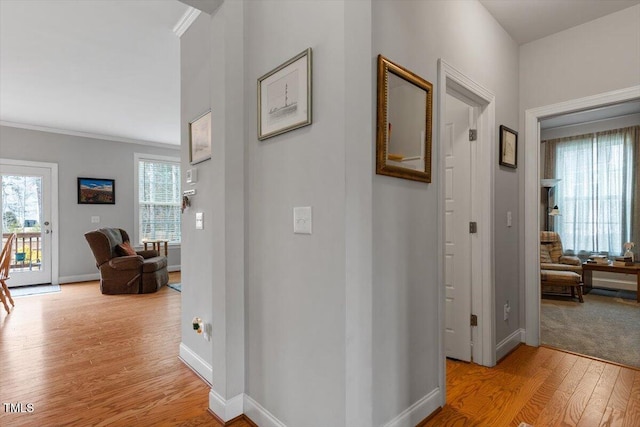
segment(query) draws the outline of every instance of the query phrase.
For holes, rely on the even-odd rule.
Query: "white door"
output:
[[[470,318],[471,314],[472,267],[471,235],[469,231],[469,223],[472,219],[472,209],[471,184],[474,150],[474,143],[469,141],[469,130],[474,120],[474,109],[464,102],[448,94],[446,96],[445,122],[446,126],[444,146],[445,154],[445,293],[445,353],[447,357],[470,362],[472,345]]]
[[[0,160],[0,180],[1,186],[0,205],[2,209],[2,225],[3,245],[9,233],[16,233],[17,237],[13,247],[11,260],[10,279],[7,283],[9,287],[48,283],[52,283],[52,233],[53,229],[52,206],[52,178],[53,172],[51,166],[37,166],[30,161],[27,166],[16,161]]]

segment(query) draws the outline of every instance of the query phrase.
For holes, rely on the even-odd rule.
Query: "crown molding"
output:
[[[189,7],[182,17],[177,22],[172,31],[177,35],[175,36],[181,37],[187,30],[196,19],[200,15],[201,11],[190,6]]]
[[[10,127],[45,132],[60,134],[102,140],[118,142],[134,144],[150,146],[161,148],[179,150],[181,145],[177,144],[172,144],[152,141],[133,139],[109,135],[63,129],[20,123],[4,121],[0,121],[0,126]]]

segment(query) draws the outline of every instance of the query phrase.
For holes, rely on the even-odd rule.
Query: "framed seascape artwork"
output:
[[[78,204],[115,204],[115,179],[109,179],[93,178],[77,177],[77,186]]]
[[[258,79],[257,87],[258,109],[258,139],[261,140],[312,124],[312,48],[307,49]]]
[[[515,131],[501,124],[500,129],[499,151],[500,149],[499,162],[500,165],[512,168],[517,168],[517,143],[518,133]]]
[[[190,163],[195,164],[210,159],[212,152],[211,127],[211,111],[208,111],[189,123],[189,135],[190,157]]]

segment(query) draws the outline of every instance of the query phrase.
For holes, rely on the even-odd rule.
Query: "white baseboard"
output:
[[[522,342],[524,342],[524,335],[525,331],[522,328],[515,331],[499,343],[496,348],[496,360],[499,360],[505,356]]]
[[[93,273],[91,274],[77,275],[69,276],[65,276],[59,277],[59,284],[71,283],[91,281],[100,280],[100,273]]]
[[[263,407],[249,396],[244,393],[244,414],[249,418],[257,425],[261,427],[286,427],[286,425],[279,420]]]
[[[594,272],[592,281],[592,285],[595,287],[611,289],[615,289],[631,291],[637,291],[637,278],[633,275],[627,275],[615,274],[619,277],[616,278],[604,277],[594,274],[597,272]],[[630,277],[634,280],[620,280],[625,277]]]
[[[199,375],[206,381],[210,384],[214,383],[213,382],[213,374],[211,365],[206,362],[198,355],[189,348],[182,342],[179,347],[179,355],[181,359]]]
[[[181,265],[174,265],[172,266],[168,266],[167,269],[170,273],[171,272],[181,271]]]
[[[209,393],[209,409],[212,411],[225,423],[243,414],[244,396],[243,392],[230,399],[226,400],[219,395],[215,390],[211,389]]]
[[[413,427],[415,426],[430,415],[440,407],[440,403],[443,399],[440,388],[436,388],[428,394],[405,410],[385,425],[385,427]]]

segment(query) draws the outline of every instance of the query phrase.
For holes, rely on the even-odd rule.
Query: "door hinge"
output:
[[[475,129],[470,129],[469,132],[469,141],[476,141],[477,139],[477,130]]]
[[[478,320],[477,315],[471,314],[471,317],[470,322],[471,326],[478,326]]]
[[[470,222],[469,225],[469,233],[477,233],[477,222]]]

